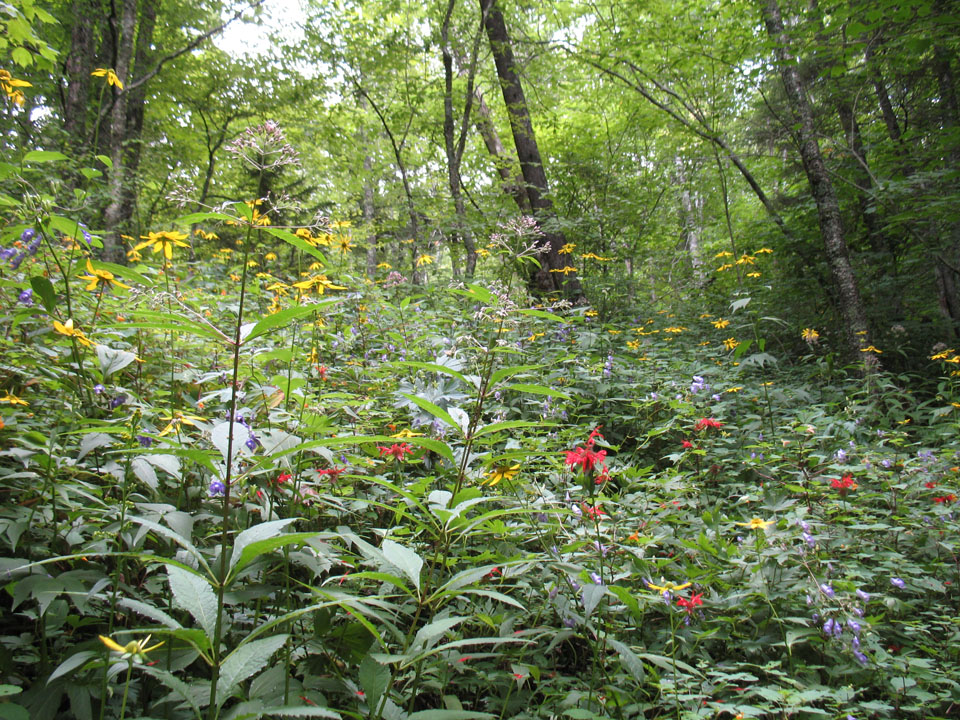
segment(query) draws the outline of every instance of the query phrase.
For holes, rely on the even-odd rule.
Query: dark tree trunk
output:
[[[497,71],[530,204],[535,216],[541,223],[548,222],[555,216],[547,181],[524,93],[517,69],[511,42],[502,13],[494,0],[480,0],[484,23]],[[578,298],[583,295],[578,277],[573,273],[564,277],[559,273],[550,271],[564,266],[559,253],[566,241],[561,232],[545,232],[546,248],[539,256],[541,266],[531,279],[532,289],[543,292],[562,291],[566,296]]]
[[[95,20],[97,14],[93,0],[74,0],[71,11],[73,18],[70,49],[65,65],[67,85],[63,111],[64,125],[70,150],[77,152],[83,148],[87,141],[86,133],[91,73],[94,68],[95,42]]]
[[[523,182],[522,176],[514,177],[512,173],[513,163],[507,155],[481,91],[478,89],[474,91],[476,103],[476,127],[482,138],[489,153],[494,160],[497,172],[501,179],[504,191],[511,195],[522,214],[530,214],[532,210]]]
[[[881,225],[875,197],[873,184],[859,126],[853,108],[843,94],[837,105],[838,113],[845,136],[848,148],[853,157],[852,179],[857,193],[859,215],[866,229],[868,241],[872,250],[879,253],[889,250]]]
[[[845,239],[840,209],[834,187],[823,161],[816,135],[812,112],[795,60],[790,52],[778,1],[768,0],[764,11],[764,21],[768,34],[775,44],[775,55],[778,62],[788,101],[797,124],[797,136],[802,162],[817,207],[820,229],[834,286],[837,306],[844,321],[848,347],[852,355],[859,357],[861,349],[869,345],[868,324]]]

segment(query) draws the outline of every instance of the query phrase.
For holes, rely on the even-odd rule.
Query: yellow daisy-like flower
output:
[[[30,404],[24,400],[5,391],[4,397],[0,397],[0,403],[7,403],[13,405],[18,405],[27,406]]]
[[[72,317],[64,323],[54,320],[53,325],[55,331],[63,335],[74,338],[78,342],[88,347],[93,344],[80,329],[74,327]]]
[[[416,433],[409,429],[404,429],[390,436],[391,437],[397,439],[404,439],[424,436],[424,433]]]
[[[388,270],[392,269],[392,265],[390,263],[384,262],[380,262],[376,267],[381,270]]]
[[[713,256],[716,258],[732,257],[732,253],[728,251],[722,251]]]
[[[592,259],[603,262],[611,261],[611,258],[603,257],[591,252],[587,253],[581,254],[581,258],[586,259]]]
[[[661,586],[655,584],[651,582],[646,583],[649,588],[660,593],[667,592],[674,592],[679,591],[691,586],[691,582],[679,584],[667,581]]]
[[[340,236],[335,240],[334,245],[341,253],[345,253],[353,249],[356,246],[351,242],[352,238],[349,236]]]
[[[558,254],[570,254],[575,250],[576,244],[574,243],[567,243],[558,250]]]
[[[724,340],[723,344],[726,350],[734,350],[740,343],[736,339],[731,337]]]
[[[723,329],[730,325],[730,321],[725,319],[719,319],[711,322],[712,325],[717,329]]]
[[[479,248],[475,251],[477,255],[483,258],[489,257],[490,253],[487,249],[483,248]]]
[[[772,254],[773,250],[769,248],[761,248],[754,253],[755,255],[764,254]]]
[[[264,257],[265,262],[266,261],[273,261],[277,259],[277,255],[273,252],[268,252]]]
[[[102,285],[108,288],[114,286],[125,289],[130,289],[130,286],[118,281],[112,273],[108,271],[94,268],[89,257],[86,261],[86,267],[89,274],[78,276],[89,283],[84,288],[89,291],[95,290]]]
[[[145,241],[135,246],[134,250],[139,251],[151,245],[155,254],[162,251],[165,258],[168,260],[172,259],[172,250],[174,246],[181,247],[189,247],[189,244],[184,241],[188,238],[187,234],[174,231],[163,231],[161,232],[151,232],[146,236],[141,236]]]
[[[203,422],[204,418],[197,416],[190,415],[177,411],[172,416],[167,426],[157,434],[157,437],[162,437],[168,434],[182,424],[196,427],[196,422]]]
[[[126,254],[128,260],[133,261],[138,261],[142,260],[142,256],[140,252],[135,249],[129,249]]]
[[[103,644],[113,652],[120,654],[122,659],[131,659],[135,661],[139,661],[144,659],[148,653],[164,645],[163,641],[147,648],[151,635],[148,635],[143,639],[139,641],[131,641],[123,646],[106,636],[100,635],[99,638]]]
[[[751,255],[743,254],[736,262],[737,265],[749,264],[754,265],[755,257]]]
[[[764,529],[769,526],[775,524],[775,521],[765,521],[759,518],[752,518],[748,523],[734,523],[738,526],[745,527],[752,530],[759,529]]]
[[[756,278],[761,277],[761,273],[759,272],[749,272],[751,273],[747,273],[747,277],[752,278]]]
[[[434,260],[433,256],[426,254],[421,254],[416,260],[416,264],[418,268],[424,265],[428,265],[433,264]]]
[[[801,336],[803,340],[809,343],[814,343],[819,340],[820,336],[816,330],[810,328],[806,328],[802,330]]]
[[[664,332],[675,334],[683,333],[687,328],[683,326],[674,326],[672,327],[668,327],[664,329]]]
[[[570,266],[566,266],[562,268],[555,268],[550,270],[550,272],[555,273],[563,273],[565,277],[568,274],[577,272],[576,268]]]
[[[31,83],[14,78],[7,70],[0,70],[0,88],[11,100],[15,104],[21,108],[25,103],[25,96],[22,91],[17,88],[24,87],[32,87]]]
[[[734,386],[723,391],[726,393],[734,393],[739,392],[744,388],[741,386]]]
[[[598,311],[591,309],[584,312],[584,315],[588,317],[595,317],[599,315]]]
[[[878,354],[882,354],[882,351],[872,345],[870,345],[865,348],[861,348],[859,352],[870,352]]]
[[[729,269],[733,267],[733,265],[729,263],[727,263],[717,268],[717,272],[721,272]]]
[[[106,77],[108,85],[116,86],[120,91],[124,88],[123,84],[113,69],[98,68],[91,72],[91,76],[98,77]]]
[[[327,279],[326,275],[315,275],[304,281],[293,284],[293,287],[309,293],[310,290],[315,290],[318,295],[323,295],[325,290],[343,290],[347,287],[336,285]]]
[[[629,349],[634,350],[638,350],[641,345],[641,341],[637,340],[633,340],[631,341],[627,341],[626,345]]]
[[[520,470],[520,464],[504,465],[495,467],[489,472],[485,474],[486,480],[482,483],[493,487],[503,480],[509,480],[516,476]]]

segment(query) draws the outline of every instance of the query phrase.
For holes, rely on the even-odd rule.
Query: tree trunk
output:
[[[127,127],[127,104],[129,91],[113,89],[114,103],[109,116],[109,135],[111,164],[108,186],[109,202],[104,215],[105,230],[104,241],[104,259],[114,262],[121,262],[125,259],[121,234],[126,229],[121,226],[124,219],[124,185],[127,179],[124,164],[124,145]],[[123,0],[117,42],[117,57],[115,70],[119,79],[126,85],[131,77],[137,9],[137,0]]]
[[[775,52],[789,105],[797,123],[797,134],[802,162],[817,207],[820,229],[835,290],[837,305],[844,321],[848,347],[852,355],[860,358],[860,350],[869,345],[868,324],[846,244],[838,200],[831,180],[823,161],[816,135],[812,112],[795,60],[790,52],[778,0],[768,0],[764,12],[764,20],[768,35],[775,42]],[[876,357],[868,352],[867,357]]]
[[[497,172],[501,179],[503,188],[515,201],[521,214],[532,214],[532,209],[523,182],[522,176],[514,177],[511,172],[513,163],[507,155],[502,141],[492,120],[491,113],[480,90],[476,88],[474,92],[476,103],[476,127],[482,138],[489,153],[494,160]]]
[[[684,248],[689,256],[697,286],[702,288],[705,280],[704,276],[697,217],[694,211],[694,206],[689,189],[683,160],[678,154],[675,158],[675,163],[677,170],[677,181],[681,188],[680,205],[680,223],[684,240]]]
[[[478,30],[468,71],[467,88],[459,143],[455,142],[455,126],[453,112],[453,56],[449,40],[449,26],[456,0],[449,0],[441,31],[442,45],[442,59],[444,70],[444,141],[448,174],[448,183],[455,210],[455,241],[461,241],[466,251],[465,276],[469,279],[473,277],[477,260],[477,255],[473,237],[467,223],[464,203],[460,188],[460,169],[473,97],[472,89],[476,70],[476,58],[480,34]]]
[[[91,0],[74,0],[72,7],[73,25],[71,29],[71,43],[65,66],[67,85],[63,106],[64,127],[70,151],[79,152],[87,142],[86,133],[91,73],[94,68],[94,58],[95,52],[94,37],[96,13]]]
[[[497,70],[530,205],[541,225],[555,217],[547,181],[524,93],[517,70],[511,42],[502,13],[495,0],[480,0],[484,23]],[[557,272],[549,272],[564,267],[559,252],[566,242],[562,232],[543,232],[547,248],[538,256],[541,266],[530,280],[533,289],[543,292],[561,291],[569,297],[579,298],[583,293],[576,273],[564,276]]]

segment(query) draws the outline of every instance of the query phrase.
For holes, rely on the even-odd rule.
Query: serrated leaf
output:
[[[418,592],[420,591],[421,572],[424,560],[414,551],[401,545],[390,539],[383,539],[380,549],[387,561],[402,571],[413,583]]]
[[[333,301],[325,301],[327,302],[287,308],[276,313],[264,317],[256,323],[246,335],[242,337],[241,343],[248,342],[274,329],[281,327],[298,318],[311,314]]]
[[[130,468],[136,477],[148,487],[152,490],[156,491],[159,486],[159,481],[154,469],[144,457],[140,456],[135,456],[130,463]]]
[[[124,598],[122,597],[117,599],[117,604],[138,614],[174,630],[183,628],[180,624],[165,612],[144,602],[130,598]]]
[[[234,568],[240,561],[246,547],[253,543],[277,536],[289,525],[294,522],[297,518],[289,518],[257,524],[238,534],[235,539],[231,556],[229,567]]]
[[[214,637],[217,611],[217,598],[210,584],[204,577],[168,563],[165,565],[171,591],[175,600],[179,606],[188,611],[211,639]]]
[[[563,399],[570,399],[569,395],[560,391],[540,385],[520,383],[516,383],[505,386],[504,389],[541,395]]]
[[[632,675],[639,685],[645,682],[645,671],[641,659],[625,644],[617,640],[611,638],[607,638],[608,644],[620,654],[621,660],[623,665]]]
[[[134,362],[137,358],[135,353],[123,350],[114,349],[104,344],[97,344],[96,350],[102,376],[105,380],[110,375],[121,370]]]
[[[391,676],[390,669],[386,666],[374,660],[368,653],[360,664],[358,677],[360,685],[364,692],[365,698],[369,707],[376,708],[382,696],[389,684]]]
[[[232,694],[239,684],[264,668],[274,653],[285,644],[288,635],[283,634],[251,641],[240,646],[226,657],[221,664],[216,696],[216,703],[219,708]]]
[[[228,584],[248,565],[260,556],[285,546],[304,543],[320,534],[315,532],[302,532],[300,533],[292,533],[258,541],[252,542],[245,547],[232,570]]]

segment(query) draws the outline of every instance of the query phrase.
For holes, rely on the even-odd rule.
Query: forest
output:
[[[0,720],[242,720],[315,717],[348,720],[655,719],[925,720],[960,717],[960,2],[932,0],[0,0]]]

